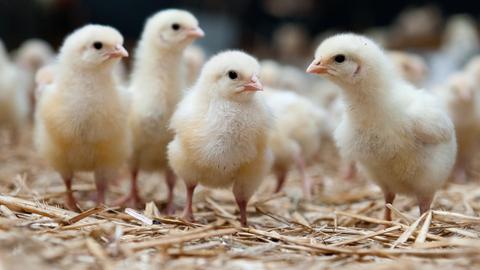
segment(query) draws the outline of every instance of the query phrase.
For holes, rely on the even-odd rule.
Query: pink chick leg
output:
[[[311,200],[312,190],[312,181],[310,177],[307,173],[306,170],[306,166],[304,160],[301,156],[296,156],[295,161],[302,177],[303,187],[303,192],[306,199],[307,200]]]
[[[143,202],[139,194],[138,187],[138,169],[133,169],[131,175],[131,184],[129,194],[117,200],[114,204],[115,205],[123,206],[128,205],[132,207],[137,208],[142,206]]]
[[[236,201],[239,208],[240,214],[240,218],[241,226],[243,227],[247,227],[247,215],[246,210],[247,204],[247,200],[240,196],[235,196]]]
[[[396,194],[391,192],[385,191],[384,192],[385,204],[393,204]],[[391,209],[385,206],[384,218],[385,220],[390,221],[392,220]]]
[[[287,172],[285,170],[281,169],[282,170],[278,170],[275,174],[277,179],[277,184],[275,189],[275,193],[277,193],[281,191],[283,187],[287,176]]]
[[[66,176],[68,177],[63,177],[63,180],[65,184],[66,189],[65,200],[66,207],[71,210],[77,212],[81,212],[80,208],[77,205],[76,199],[75,198],[73,194],[72,187],[72,176]]]
[[[170,215],[174,214],[175,210],[174,203],[174,191],[176,180],[176,176],[173,171],[169,168],[167,168],[165,172],[165,177],[168,190],[167,205],[165,211],[166,215]]]
[[[183,213],[183,218],[188,221],[193,222],[194,220],[193,212],[192,208],[193,198],[194,191],[196,187],[196,184],[187,184],[186,191],[186,202],[185,207]]]
[[[420,215],[421,215],[430,209],[431,204],[433,199],[433,196],[429,195],[422,195],[424,196],[419,196],[417,197],[418,205],[419,205]]]
[[[341,177],[345,180],[349,181],[353,181],[356,178],[357,174],[357,169],[356,164],[353,160],[352,162],[349,162],[348,166],[343,169],[342,175]]]

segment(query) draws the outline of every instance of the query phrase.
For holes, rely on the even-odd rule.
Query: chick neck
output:
[[[69,62],[60,60],[60,68],[58,70],[58,84],[68,87],[61,87],[61,89],[69,89],[73,86],[81,85],[87,87],[82,87],[81,93],[90,92],[94,94],[107,92],[110,93],[110,88],[113,92],[115,88],[113,87],[116,83],[113,73],[113,62],[97,66],[84,66]],[[101,91],[97,90],[102,87]]]
[[[154,80],[164,84],[158,87],[141,88],[140,91],[144,91],[156,93],[161,92],[180,92],[182,86],[180,77],[181,73],[181,66],[183,54],[183,48],[161,48],[152,42],[144,41],[142,39],[136,51],[136,57],[134,65],[134,72],[132,78],[132,84],[142,83],[142,81],[149,80]]]
[[[387,68],[380,69],[370,70],[369,77],[352,84],[339,83],[342,89],[341,94],[345,103],[347,116],[352,119],[354,124],[357,124],[363,127],[382,122],[388,123],[397,118],[400,114],[402,104],[397,99],[399,93],[394,92],[399,89],[395,86],[400,83],[405,83],[393,72],[389,72]]]

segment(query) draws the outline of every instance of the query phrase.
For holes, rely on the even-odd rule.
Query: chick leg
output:
[[[283,169],[279,169],[281,170],[277,170],[275,174],[277,178],[277,184],[275,189],[275,193],[277,193],[281,191],[284,185],[287,175],[287,171]]]
[[[249,200],[253,193],[253,190],[251,190],[251,187],[245,186],[245,182],[241,181],[236,181],[233,187],[233,191],[236,202],[239,208],[240,216],[240,222],[242,227],[247,227],[247,215],[246,208]]]
[[[236,202],[239,208],[240,214],[240,218],[241,226],[243,227],[247,227],[247,214],[246,212],[247,202],[244,198],[235,196]]]
[[[63,180],[66,188],[65,200],[65,204],[67,208],[73,211],[77,212],[81,212],[80,208],[77,205],[76,199],[75,198],[73,194],[72,187],[72,180],[73,176],[72,174],[68,174],[66,175],[62,175]]]
[[[357,169],[356,164],[354,161],[350,161],[352,162],[349,162],[348,166],[347,166],[343,169],[342,176],[343,179],[349,181],[353,181],[355,178],[357,174]]]
[[[299,155],[295,157],[295,161],[299,171],[300,171],[302,179],[303,185],[303,192],[306,199],[309,200],[311,199],[312,191],[312,181],[310,177],[307,173],[306,171],[306,167],[304,159]]]
[[[183,218],[189,221],[193,222],[194,220],[193,212],[192,207],[194,190],[195,190],[197,184],[196,183],[194,184],[188,183],[186,187],[186,202],[185,207],[183,213]]]
[[[95,183],[97,191],[97,196],[96,201],[97,205],[104,205],[105,203],[105,194],[107,187],[108,181],[109,179],[113,179],[114,174],[115,174],[114,170],[108,169],[96,169],[94,175],[95,179]]]
[[[138,187],[138,175],[139,171],[138,169],[135,169],[131,170],[131,184],[129,194],[117,200],[114,204],[115,205],[125,206],[126,205],[130,202],[133,207],[137,207],[142,204],[143,204],[143,202],[139,194]]]
[[[431,195],[424,195],[422,196],[417,196],[418,206],[419,204],[420,215],[421,215],[430,209],[431,204],[433,199],[433,196]]]
[[[165,176],[166,182],[168,189],[167,205],[165,211],[166,214],[169,215],[173,214],[175,212],[174,203],[173,205],[174,197],[174,190],[176,182],[176,176],[173,171],[169,168],[167,168],[165,172]]]
[[[396,194],[388,191],[384,191],[385,204],[393,204]],[[391,213],[391,209],[385,206],[384,219],[388,221],[391,221],[392,219]]]

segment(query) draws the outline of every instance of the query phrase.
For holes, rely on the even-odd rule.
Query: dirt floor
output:
[[[249,269],[460,269],[480,269],[480,218],[477,214],[480,210],[480,186],[478,180],[462,185],[450,184],[438,193],[433,205],[433,209],[420,218],[414,200],[403,196],[398,197],[393,206],[394,222],[382,221],[384,207],[382,194],[378,188],[361,179],[349,182],[338,178],[338,159],[332,146],[325,145],[317,163],[308,169],[315,180],[315,195],[312,201],[304,201],[298,175],[292,171],[283,194],[271,194],[275,183],[273,177],[268,177],[251,202],[248,209],[250,228],[241,228],[237,219],[238,211],[230,190],[209,190],[200,188],[196,191],[194,208],[197,223],[188,223],[175,216],[169,217],[161,215],[166,196],[163,175],[141,175],[140,183],[142,195],[148,203],[144,209],[94,208],[95,190],[91,174],[79,174],[74,182],[75,194],[84,212],[80,214],[63,209],[64,186],[62,180],[40,160],[29,143],[13,148],[3,143],[0,147],[0,269]],[[127,191],[129,184],[125,173],[109,185],[108,201],[112,202]],[[175,202],[180,216],[185,197],[183,182],[178,181]]]

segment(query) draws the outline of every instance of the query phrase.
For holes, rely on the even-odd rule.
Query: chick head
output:
[[[201,73],[199,81],[201,88],[209,92],[210,96],[215,97],[219,97],[233,101],[244,102],[252,99],[256,91],[264,90],[258,76],[260,69],[258,61],[250,55],[240,51],[225,51],[213,56],[204,66]]]
[[[199,26],[198,20],[189,12],[183,10],[169,9],[156,13],[147,20],[143,34],[142,39],[158,48],[177,50],[182,50],[196,39],[204,36],[204,32]]]
[[[31,39],[24,42],[20,48],[18,52],[17,59],[16,61],[22,66],[31,70],[38,70],[38,69],[52,60],[54,56],[54,52],[51,46],[45,41],[38,39]]]
[[[356,84],[365,82],[371,78],[371,76],[378,75],[378,70],[393,70],[391,62],[389,62],[381,48],[371,40],[364,36],[348,33],[350,34],[339,34],[326,39],[320,45],[316,50],[314,59],[307,69],[307,73],[318,74],[324,76],[328,79],[342,86],[346,85],[351,86]]]
[[[68,36],[60,50],[60,54],[59,58],[61,62],[66,63],[83,68],[97,68],[103,66],[112,66],[123,57],[128,57],[128,53],[123,46],[123,37],[117,30],[111,27],[98,25],[87,25],[77,30]]]

